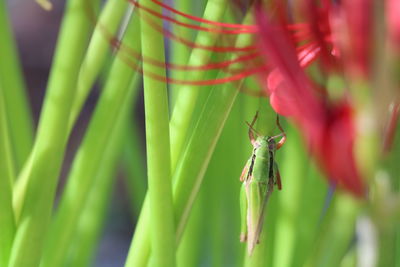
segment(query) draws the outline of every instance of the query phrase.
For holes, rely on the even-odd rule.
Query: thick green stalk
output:
[[[82,62],[90,29],[90,25],[85,10],[86,1],[70,0],[67,4],[64,18],[62,23],[60,36],[57,45],[55,57],[51,72],[46,95],[39,124],[38,131],[33,150],[32,166],[28,175],[28,183],[25,200],[23,204],[11,256],[10,267],[29,266],[37,266],[40,259],[46,230],[49,223],[60,169],[63,158],[68,135],[68,120],[70,115],[71,107],[75,94],[79,69]]]
[[[146,62],[143,62],[144,82],[144,101],[145,107],[146,141],[148,182],[150,205],[150,235],[152,246],[154,266],[175,266],[176,261],[175,256],[175,236],[173,212],[170,153],[169,118],[167,87],[167,83],[146,76],[146,72],[153,72],[165,78],[165,69],[157,67]],[[155,30],[151,25],[141,22],[142,56],[154,59],[165,60],[163,35]],[[142,1],[152,10],[161,12],[161,7],[149,1]],[[162,25],[162,20],[157,20],[157,25]]]
[[[96,181],[89,193],[89,197],[79,220],[75,234],[75,239],[69,247],[72,252],[69,256],[68,266],[89,266],[92,260],[99,241],[105,218],[116,175],[117,162],[120,157],[124,139],[123,137],[126,131],[126,126],[129,121],[129,116],[132,109],[132,103],[137,99],[130,94],[124,101],[122,109],[118,116],[114,131],[112,132],[105,149],[104,154],[96,174]],[[129,92],[136,92],[135,88],[138,86],[139,76],[135,74],[134,82],[132,83],[133,89]]]
[[[133,69],[120,59],[118,54],[117,54],[106,84],[95,110],[87,131],[73,162],[66,187],[61,199],[57,212],[47,235],[45,251],[42,260],[42,267],[60,266],[66,256],[68,246],[70,243],[80,215],[82,211],[81,206],[86,200],[91,188],[95,182],[94,178],[100,165],[106,147],[98,144],[106,144],[114,130],[116,121],[122,110],[122,104],[126,98],[132,97],[133,89],[129,87],[132,77],[135,73]],[[137,37],[139,28],[138,21],[134,18],[129,27],[126,36],[126,40],[129,44],[136,45],[135,49],[140,50],[140,42]]]
[[[28,156],[32,147],[33,141],[33,126],[30,107],[27,99],[26,90],[20,65],[16,49],[16,45],[11,31],[6,4],[7,0],[0,0],[0,33],[1,37],[0,54],[0,86],[2,87],[5,104],[5,108],[9,125],[10,137],[12,147],[12,151],[15,163],[16,170],[20,170]]]
[[[227,84],[217,90],[212,90],[204,107],[199,120],[180,163],[177,168],[173,176],[174,184],[174,202],[176,223],[178,221],[177,230],[177,237],[178,243],[186,222],[190,209],[198,190],[216,143],[222,130],[223,126],[239,91],[230,84]],[[150,253],[149,229],[148,226],[150,220],[149,213],[148,198],[146,197],[142,211],[129,252],[125,267],[136,266],[146,266]],[[237,42],[238,47],[250,44],[249,36],[241,35]]]
[[[4,101],[2,89],[0,85],[0,159],[0,187],[1,191],[0,196],[0,227],[1,231],[0,246],[0,266],[7,266],[16,229],[12,204],[12,186],[14,179],[14,169],[11,150],[11,144]]]
[[[171,138],[171,164],[173,172],[180,157],[187,138],[188,131],[193,112],[197,103],[200,88],[196,86],[188,86],[180,86],[175,105],[174,106],[170,124]],[[205,10],[203,18],[214,21],[219,21],[223,16],[226,10],[227,0],[208,0]],[[196,48],[192,50],[188,63],[189,66],[200,66],[208,63],[213,51]],[[217,42],[218,35],[204,31],[200,31],[197,36],[195,43],[201,45],[212,46]],[[198,80],[202,80],[207,72],[199,70],[190,72],[186,75],[188,81]]]

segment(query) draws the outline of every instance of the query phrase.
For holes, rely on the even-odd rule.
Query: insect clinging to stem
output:
[[[258,117],[258,111],[254,117],[252,123],[248,124],[249,128],[248,134],[253,148],[252,154],[244,168],[241,175],[240,180],[242,184],[240,199],[241,212],[241,227],[240,242],[248,242],[247,248],[250,256],[253,251],[255,246],[259,241],[260,236],[264,219],[266,204],[275,186],[275,184],[280,191],[282,187],[277,163],[275,161],[275,152],[282,147],[286,140],[286,135],[280,124],[278,114],[276,123],[281,133],[275,136],[263,136],[256,131],[253,127]],[[275,140],[279,138],[282,138],[277,142]]]

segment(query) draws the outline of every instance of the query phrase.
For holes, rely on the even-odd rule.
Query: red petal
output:
[[[390,38],[395,48],[396,47],[400,52],[400,1],[398,0],[387,0],[386,6],[387,18],[387,24],[389,35]]]
[[[278,113],[283,116],[298,116],[299,110],[297,109],[298,105],[297,105],[296,100],[292,95],[287,85],[284,81],[281,74],[278,70],[274,70],[268,75],[267,86],[267,90],[270,97],[270,103],[274,110]]]
[[[364,195],[364,186],[357,169],[353,151],[354,147],[354,140],[355,136],[354,123],[350,106],[346,103],[343,103],[330,109],[330,114],[327,115],[325,127],[322,137],[321,143],[319,147],[319,152],[323,165],[333,181],[348,190],[359,196]]]

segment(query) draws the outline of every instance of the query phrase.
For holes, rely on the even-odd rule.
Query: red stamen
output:
[[[156,0],[151,0],[151,1],[164,8],[176,14],[187,18],[191,20],[199,22],[213,25],[222,27],[231,28],[247,29],[247,30],[255,32],[258,32],[257,26],[253,25],[249,25],[235,24],[218,22],[209,20],[194,16],[191,15],[177,10],[163,3]]]
[[[159,18],[161,18],[167,21],[169,21],[177,25],[183,26],[191,29],[210,32],[218,33],[223,34],[248,34],[256,32],[252,29],[245,29],[227,30],[219,28],[209,28],[196,25],[194,25],[182,22],[168,16],[162,14],[144,6],[140,5],[137,1],[133,0],[129,0],[129,2],[133,4],[135,6]]]
[[[117,41],[119,43],[113,42],[112,45],[120,50],[133,57],[134,59],[148,63],[161,68],[167,67],[169,69],[184,71],[209,70],[214,69],[223,69],[228,67],[234,64],[241,63],[252,64],[248,63],[255,59],[259,57],[259,52],[246,54],[242,56],[238,56],[237,58],[218,62],[214,62],[206,64],[195,66],[185,65],[166,62],[147,57],[143,57],[140,53],[132,48],[121,43]]]
[[[230,52],[248,52],[256,50],[256,46],[253,45],[240,47],[228,46],[209,46],[205,45],[197,44],[194,42],[178,36],[166,29],[162,26],[156,24],[153,20],[146,16],[142,14],[140,16],[148,23],[153,26],[153,28],[159,32],[164,34],[167,38],[177,41],[189,47],[194,48],[198,48],[215,52],[219,53]]]
[[[258,68],[248,69],[244,70],[237,74],[221,78],[206,80],[199,80],[195,81],[191,80],[183,80],[167,77],[148,71],[144,72],[137,62],[133,62],[132,60],[128,58],[124,55],[120,55],[120,59],[122,60],[129,66],[136,71],[140,72],[142,74],[152,78],[159,81],[176,84],[183,85],[203,86],[212,85],[216,85],[230,82],[237,81],[260,72],[265,72],[265,68]]]

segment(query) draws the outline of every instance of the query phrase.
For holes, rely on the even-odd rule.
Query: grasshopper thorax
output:
[[[256,149],[261,148],[265,148],[270,151],[275,151],[277,147],[277,145],[274,137],[268,136],[261,136],[257,137],[254,148]]]

